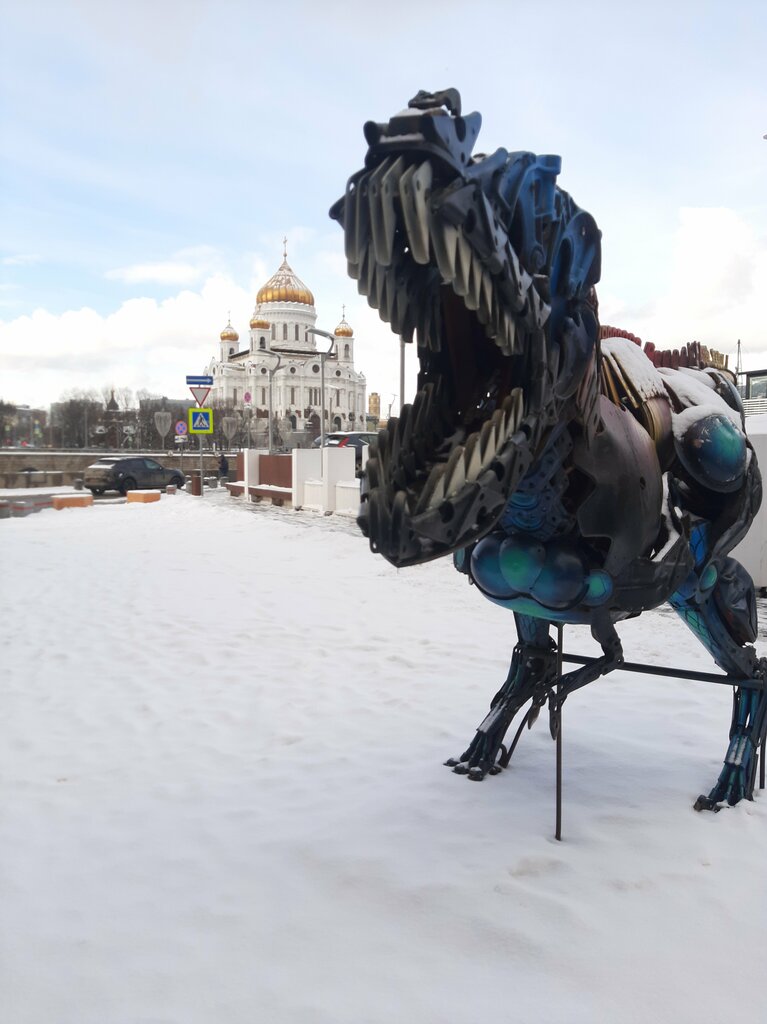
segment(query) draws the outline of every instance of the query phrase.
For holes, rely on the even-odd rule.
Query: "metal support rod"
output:
[[[738,686],[750,689],[764,690],[766,686],[765,682],[759,679],[743,680],[725,675],[714,673],[695,672],[681,669],[671,669],[663,667],[630,662],[621,662],[617,668],[631,672],[677,678],[713,682],[730,686]],[[589,665],[599,660],[595,657],[563,654],[562,659],[566,662],[582,665]]]
[[[765,789],[765,755],[767,752],[767,736],[762,738],[760,750],[760,790]]]
[[[204,485],[203,462],[203,455],[202,434],[198,435],[199,447],[200,473],[200,496],[204,496]]]
[[[562,808],[562,709],[559,703],[559,697],[561,685],[563,654],[563,623],[557,623],[557,683],[556,687],[558,722],[556,741],[556,806],[555,839],[561,842]]]

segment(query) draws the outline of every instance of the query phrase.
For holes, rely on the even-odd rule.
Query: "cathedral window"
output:
[[[261,387],[261,402],[262,406],[267,404],[266,403],[267,399],[266,398],[266,388]]]
[[[283,323],[283,340],[287,340],[288,338],[288,327],[287,323]]]
[[[259,347],[261,350],[265,350],[266,346],[266,342],[264,338],[262,337],[259,342]]]
[[[347,343],[344,347],[344,358],[348,360],[350,357],[350,347]]]
[[[295,323],[295,327],[294,340],[299,341],[299,325]]]

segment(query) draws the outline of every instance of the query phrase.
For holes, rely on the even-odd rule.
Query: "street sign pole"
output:
[[[186,383],[190,388],[199,408],[202,406],[213,384],[213,380],[212,376],[206,375],[186,375]],[[200,495],[204,495],[203,453],[202,442],[202,431],[193,431],[198,432],[199,448],[200,484]],[[212,413],[211,415],[211,433],[212,431]],[[191,417],[190,419],[190,430],[191,428]]]

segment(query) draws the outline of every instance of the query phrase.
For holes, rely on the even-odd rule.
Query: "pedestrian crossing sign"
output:
[[[213,410],[204,408],[190,408],[188,411],[188,429],[190,434],[213,434]]]

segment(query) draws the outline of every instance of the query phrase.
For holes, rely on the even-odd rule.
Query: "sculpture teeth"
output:
[[[368,292],[368,282],[370,269],[374,262],[372,255],[367,248],[361,255],[360,261],[358,265],[357,284],[358,293],[367,296]]]
[[[368,254],[366,280],[366,293],[369,305],[373,308],[378,308],[378,279],[379,267],[374,254],[371,250]]]
[[[452,286],[455,293],[463,298],[468,308],[477,308],[470,305],[471,295],[472,250],[470,245],[466,240],[461,232],[458,233],[457,248],[456,275],[452,282]]]
[[[432,176],[432,164],[428,161],[417,168],[413,167],[404,172],[400,181],[400,200],[411,253],[415,262],[422,265],[429,264],[429,223],[428,202],[431,194]]]
[[[444,477],[445,497],[452,497],[459,493],[459,492],[466,482],[466,476],[464,458],[464,447],[459,445],[453,451],[448,461]]]
[[[367,176],[362,174],[356,183],[356,187],[350,186],[345,205],[345,253],[349,263],[359,265],[363,255],[367,249],[369,238],[369,210],[367,192]]]
[[[516,423],[515,424],[515,429],[519,426],[524,414],[524,391],[520,388],[516,388],[512,391],[511,396],[514,402]]]
[[[492,317],[494,290],[491,276],[487,273],[483,273],[481,285],[480,306],[480,317],[486,325],[492,323]]]
[[[482,469],[482,462],[480,454],[479,441],[479,434],[476,432],[470,436],[465,445],[464,454],[465,474],[467,480],[473,481],[477,480]]]
[[[391,275],[389,271],[381,269],[378,274],[379,288],[378,295],[379,311],[381,318],[387,322],[390,322],[392,318],[391,309],[393,294]]]
[[[457,248],[459,231],[455,226],[432,219],[430,235],[439,270],[444,282],[452,284],[456,275]]]
[[[505,321],[506,337],[506,341],[509,353],[511,356],[519,347],[517,341],[517,325],[514,317],[507,316]]]
[[[383,181],[393,165],[387,160],[382,162],[370,176],[368,184],[368,195],[371,231],[376,263],[382,266],[389,266],[391,262],[393,245],[393,233],[389,233],[387,227],[391,222],[385,211],[385,206],[388,202],[384,195]]]
[[[423,490],[419,503],[417,511],[424,511],[438,506],[444,500],[445,492],[444,480],[446,465],[441,463],[434,466],[428,478]]]
[[[352,250],[354,254],[347,254],[349,259],[359,263],[367,251],[370,240],[370,205],[368,201],[368,180],[367,176],[359,180],[356,191],[356,201],[354,205],[354,222]]]
[[[493,430],[493,425],[491,420],[487,420],[482,426],[480,431],[479,444],[481,463],[482,469],[486,469],[490,464],[495,455],[495,449],[492,438]]]
[[[468,308],[478,312],[481,308],[484,273],[481,260],[474,255],[472,261],[470,287],[465,301]]]
[[[399,183],[405,164],[404,157],[398,157],[382,180],[381,187],[381,201],[386,248],[390,264],[393,249],[398,219],[395,201],[399,196]]]
[[[500,446],[502,438],[502,415],[498,409],[491,418],[491,431],[490,438],[488,442],[488,451],[494,457]]]

